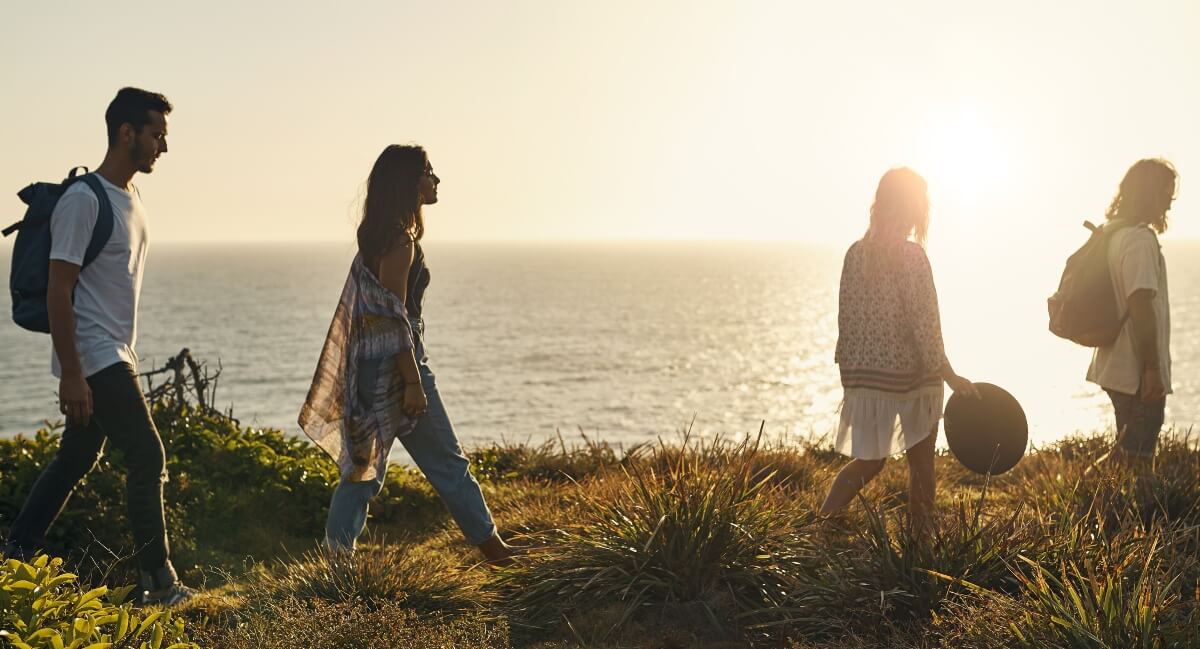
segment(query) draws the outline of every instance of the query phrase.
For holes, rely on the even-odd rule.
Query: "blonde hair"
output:
[[[874,201],[870,209],[870,223],[863,240],[869,243],[880,243],[897,240],[912,240],[924,248],[929,228],[929,204],[926,180],[910,168],[896,167],[886,172],[879,181]]]
[[[1160,158],[1141,159],[1129,168],[1120,184],[1119,189],[1106,211],[1106,220],[1124,219],[1138,223],[1147,223],[1157,232],[1161,234],[1167,229],[1167,212],[1170,208],[1170,200],[1165,200],[1168,192],[1173,199],[1178,189],[1177,183],[1178,175],[1176,170],[1170,162]]]

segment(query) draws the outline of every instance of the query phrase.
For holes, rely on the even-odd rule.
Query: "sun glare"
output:
[[[934,117],[927,122],[923,131],[921,150],[916,169],[926,177],[930,184],[930,192],[934,201],[945,208],[969,208],[989,200],[994,191],[1007,184],[1011,161],[1006,140],[995,122],[974,111],[963,110]]]

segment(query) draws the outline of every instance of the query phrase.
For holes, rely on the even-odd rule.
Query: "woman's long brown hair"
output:
[[[365,263],[371,268],[399,241],[419,241],[425,231],[418,187],[428,164],[428,157],[423,147],[412,145],[388,145],[378,157],[369,176],[361,221],[357,231],[358,249]]]

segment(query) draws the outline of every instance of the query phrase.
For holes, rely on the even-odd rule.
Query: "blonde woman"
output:
[[[979,394],[971,383],[954,372],[944,351],[936,289],[924,247],[929,224],[929,205],[926,180],[909,168],[894,168],[881,178],[871,210],[868,231],[846,252],[840,283],[838,326],[839,332],[835,355],[844,390],[836,441],[836,450],[853,458],[835,477],[820,513],[829,515],[845,508],[866,484],[882,470],[886,458],[904,452],[909,464],[909,509],[915,522],[927,525],[933,512],[935,491],[934,448],[943,405],[943,384],[969,395]]]

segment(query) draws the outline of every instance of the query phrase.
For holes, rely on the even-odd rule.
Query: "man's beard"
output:
[[[143,173],[151,173],[154,157],[147,150],[142,148],[136,139],[132,145],[131,156],[138,170]]]

